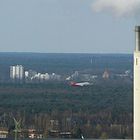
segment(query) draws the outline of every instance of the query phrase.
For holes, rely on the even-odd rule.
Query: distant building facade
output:
[[[17,65],[15,66],[10,66],[10,78],[14,80],[18,79],[16,80],[22,80],[24,77],[24,67],[21,65]]]

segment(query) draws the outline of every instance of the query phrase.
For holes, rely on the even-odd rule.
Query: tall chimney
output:
[[[134,140],[140,140],[140,26],[136,26],[135,28],[135,32],[136,36],[135,34],[136,40],[136,46],[134,54]]]
[[[136,51],[135,49],[136,52],[140,51],[140,26],[136,26],[135,28],[135,32],[136,46]]]

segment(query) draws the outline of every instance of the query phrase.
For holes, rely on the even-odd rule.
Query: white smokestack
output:
[[[95,0],[95,2],[93,2],[92,7],[92,9],[96,12],[103,12],[101,11],[105,12],[104,11],[110,12],[116,16],[120,16],[118,17],[125,16],[134,16],[138,14],[139,11],[140,13],[140,0]]]
[[[134,54],[134,140],[140,140],[140,26],[136,26],[135,29],[136,42],[135,45],[136,43],[136,48]]]

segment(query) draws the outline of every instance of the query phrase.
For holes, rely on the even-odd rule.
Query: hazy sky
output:
[[[134,40],[134,27],[137,23],[138,18],[133,15],[127,16],[114,15],[109,11],[116,13],[116,11],[110,11],[107,8],[112,6],[106,6],[106,11],[104,10],[104,6],[99,5],[105,0],[41,0],[0,0],[0,52],[35,52],[58,53],[97,53],[132,53],[135,45]],[[97,3],[97,1],[101,1],[101,3]]]

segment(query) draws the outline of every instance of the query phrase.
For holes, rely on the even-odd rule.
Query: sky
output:
[[[111,3],[112,0],[107,0],[108,4],[103,0],[0,0],[0,52],[28,52],[51,53],[133,53],[135,45],[135,41],[134,31],[135,25],[138,25],[139,21],[139,17],[135,15],[138,13],[137,7],[138,3],[134,4],[133,6],[137,13],[133,12],[132,8],[129,9],[131,14],[128,13],[127,7],[117,7],[117,4]],[[124,1],[124,6],[126,0],[121,0]],[[132,5],[132,3],[129,4]]]

